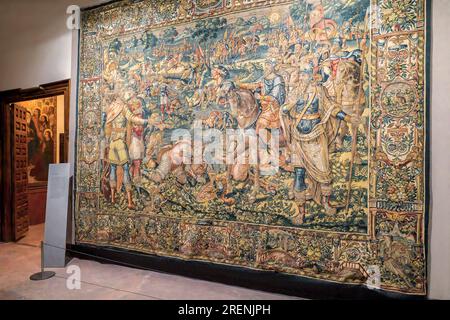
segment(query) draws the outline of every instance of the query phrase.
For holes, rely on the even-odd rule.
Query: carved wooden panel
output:
[[[17,105],[13,105],[12,110],[13,132],[12,136],[13,166],[13,170],[12,174],[13,180],[13,217],[14,239],[16,240],[22,237],[28,232],[29,224],[27,190],[28,179],[27,176],[27,132],[26,109]]]
[[[43,186],[45,187],[31,188],[29,187],[27,192],[28,206],[28,213],[29,217],[30,225],[34,225],[41,224],[45,222],[45,212],[46,208],[47,190],[47,186]]]

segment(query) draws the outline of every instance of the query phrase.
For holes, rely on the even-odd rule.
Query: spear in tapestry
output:
[[[351,157],[348,176],[346,200],[345,207],[345,214],[348,215],[349,208],[352,188],[353,174],[353,170],[357,148],[357,143],[358,125],[352,123],[352,130],[351,134],[352,140]],[[353,112],[360,114],[360,110],[359,109],[361,105],[361,96],[364,94],[363,89],[364,76],[366,59],[365,58],[365,50],[366,45],[362,46],[365,41],[360,41],[362,42],[358,44],[360,48],[362,61],[361,62],[359,78],[359,84],[357,97],[354,105],[353,106]],[[368,20],[369,10],[367,10],[364,21],[364,29],[363,38],[367,38],[367,34]]]

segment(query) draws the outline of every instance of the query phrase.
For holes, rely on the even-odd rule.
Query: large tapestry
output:
[[[82,18],[80,50],[76,177],[76,239],[78,243],[110,246],[166,256],[276,271],[318,279],[353,284],[362,284],[391,291],[422,295],[426,293],[425,225],[426,213],[426,6],[425,0],[182,0],[178,1],[123,1],[84,11]]]

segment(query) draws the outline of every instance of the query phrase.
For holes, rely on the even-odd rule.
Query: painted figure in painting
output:
[[[55,163],[56,159],[57,148],[55,138],[57,133],[56,118],[57,97],[48,98],[26,101],[17,103],[27,109],[27,134],[28,156],[28,180],[30,184],[43,183],[47,182],[49,164]]]
[[[42,143],[42,163],[40,167],[41,167],[43,171],[42,176],[43,178],[48,176],[49,164],[54,163],[54,141],[52,135],[52,130],[48,129],[44,129],[44,135]]]

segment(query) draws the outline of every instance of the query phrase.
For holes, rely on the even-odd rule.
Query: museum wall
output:
[[[75,56],[77,43],[76,34],[68,30],[65,25],[66,18],[65,9],[70,4],[91,5],[102,1],[70,1],[65,0],[55,1],[47,0],[35,1],[31,0],[13,1],[0,0],[0,41],[1,45],[0,52],[0,91],[9,89],[34,87],[39,84],[72,78],[72,86],[70,132],[71,144],[74,140],[75,104],[76,72],[77,68]],[[447,58],[450,46],[447,40],[450,33],[450,26],[447,21],[450,16],[450,0],[433,0],[433,29],[432,62],[432,81],[431,100],[432,104],[431,121],[431,169],[432,177],[431,182],[432,198],[430,220],[429,272],[430,290],[429,294],[431,298],[450,299],[450,211],[450,174],[449,169],[450,149],[450,132],[448,128],[448,119],[450,119],[449,99],[450,77],[450,65]],[[69,160],[73,162],[74,147],[72,143],[69,150]]]
[[[450,15],[450,1],[444,0],[434,0],[433,5],[433,22],[432,26],[433,34],[431,61],[432,66],[431,85],[431,184],[432,195],[431,200],[430,231],[430,257],[431,263],[429,269],[430,291],[430,297],[440,299],[450,299],[450,179],[449,161],[450,157],[450,132],[448,122],[450,118],[449,98],[450,78],[450,66],[448,58],[450,47],[448,40],[450,32],[450,26],[448,22]]]
[[[37,1],[31,0],[10,1],[6,0],[0,0],[0,68],[2,76],[0,76],[0,91],[19,88],[30,88],[38,85],[71,78],[71,48],[72,42],[71,31],[66,28],[66,7],[72,4],[77,4],[82,7],[95,5],[106,1],[94,0],[41,0]]]

